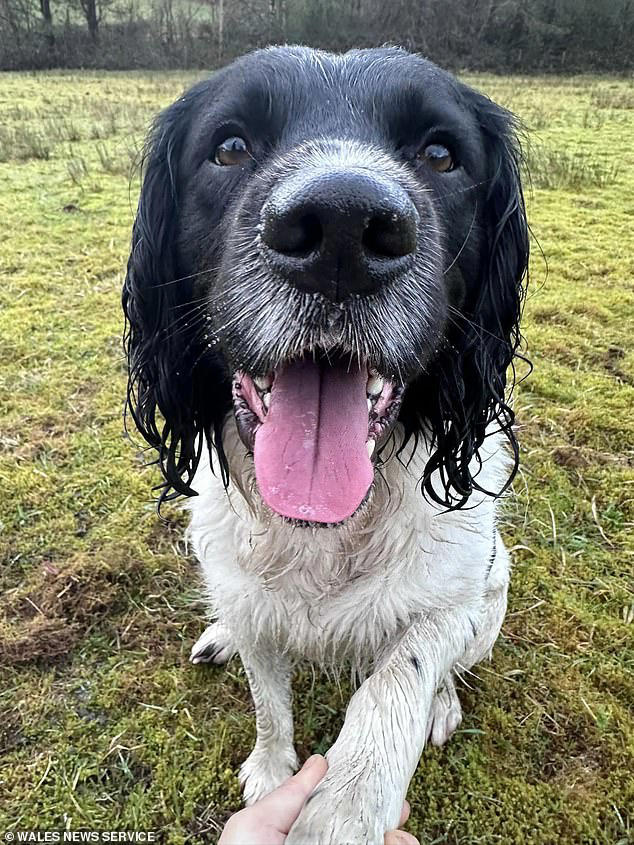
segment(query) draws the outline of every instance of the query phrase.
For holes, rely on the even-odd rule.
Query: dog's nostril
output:
[[[362,243],[365,250],[373,255],[383,258],[398,258],[414,252],[416,248],[416,224],[413,215],[402,215],[394,213],[389,215],[371,218],[362,234]]]
[[[289,227],[289,248],[285,251],[297,255],[306,255],[317,250],[320,246],[323,239],[323,230],[322,225],[317,215],[313,214],[306,214],[299,219],[293,226]]]
[[[263,239],[270,248],[279,253],[290,256],[306,256],[319,249],[323,239],[323,229],[317,214],[305,214],[291,221],[284,217],[277,217],[271,226],[265,226],[263,233]]]

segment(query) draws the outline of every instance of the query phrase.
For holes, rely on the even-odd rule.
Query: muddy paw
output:
[[[190,656],[190,660],[193,664],[210,663],[221,665],[227,662],[237,651],[233,645],[229,631],[221,622],[214,622],[206,628],[192,648]]]
[[[461,706],[458,698],[453,679],[449,675],[438,691],[433,701],[427,725],[427,741],[436,746],[442,746],[453,734],[461,722],[462,718]]]

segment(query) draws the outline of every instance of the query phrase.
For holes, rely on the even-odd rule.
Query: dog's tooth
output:
[[[374,375],[369,378],[367,383],[366,390],[367,394],[373,396],[377,396],[381,394],[383,390],[384,386],[384,379],[378,375]]]
[[[371,439],[366,442],[366,447],[368,454],[369,457],[371,458],[374,452],[376,441],[373,439]]]
[[[264,376],[257,376],[253,379],[255,384],[259,389],[264,391],[270,389],[272,385],[272,376],[269,374]]]
[[[368,412],[371,412],[373,408],[373,403],[371,399],[369,398],[368,397],[367,402]]]
[[[268,411],[270,406],[271,398],[271,394],[272,393],[268,392],[262,396],[262,402],[266,411]]]

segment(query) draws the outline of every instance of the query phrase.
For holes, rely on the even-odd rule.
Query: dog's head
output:
[[[430,497],[451,507],[463,505],[477,484],[478,452],[493,421],[507,435],[517,459],[512,412],[505,399],[507,371],[517,350],[528,242],[513,118],[508,112],[422,58],[397,49],[362,50],[338,56],[301,48],[275,48],[247,55],[192,88],[158,118],[151,134],[123,297],[130,369],[128,405],[141,434],[158,450],[165,483],[163,498],[194,493],[190,485],[205,442],[213,448],[225,482],[230,474],[222,446],[222,429],[232,409],[246,450],[252,452],[260,495],[269,508],[285,517],[313,523],[340,523],[357,511],[371,487],[377,458],[398,419],[407,438],[424,436],[431,452],[423,484]]]

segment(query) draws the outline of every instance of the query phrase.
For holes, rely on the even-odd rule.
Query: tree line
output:
[[[52,67],[130,69],[215,67],[248,50],[271,43],[301,43],[333,50],[393,43],[415,50],[447,67],[505,71],[631,71],[634,39],[634,0],[386,0],[182,0],[0,0],[0,69],[43,69]]]

